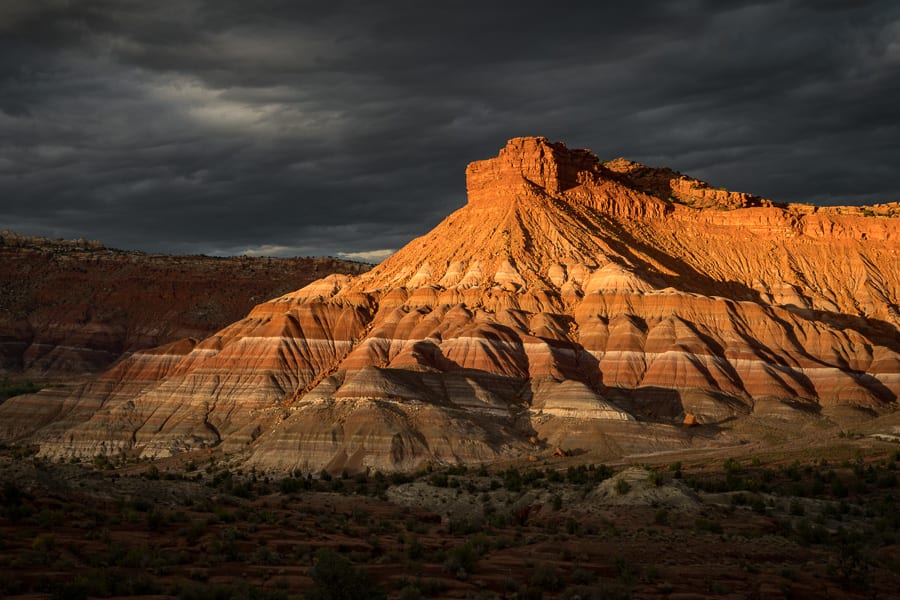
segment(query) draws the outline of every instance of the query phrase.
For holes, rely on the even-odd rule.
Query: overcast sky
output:
[[[600,9],[601,2],[382,2],[222,0],[135,1],[119,0],[1,0],[0,5],[0,229],[53,237],[98,239],[113,247],[173,253],[380,256],[425,232],[465,201],[464,167],[469,161],[491,157],[512,137],[537,134],[595,151],[602,160],[622,156],[657,166],[668,166],[718,185],[785,201],[853,204],[900,200],[900,3],[822,0],[757,2],[631,0]]]

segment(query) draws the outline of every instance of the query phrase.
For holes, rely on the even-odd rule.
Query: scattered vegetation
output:
[[[501,469],[432,468],[413,474],[295,472],[275,478],[229,465],[215,457],[156,464],[117,455],[101,455],[81,466],[55,465],[34,456],[15,458],[10,448],[0,454],[40,475],[40,479],[0,476],[0,594],[71,598],[155,595],[182,598],[429,598],[464,593],[471,597],[628,597],[638,594],[665,596],[679,593],[740,594],[757,589],[763,580],[798,594],[837,587],[850,595],[888,595],[900,574],[900,564],[890,550],[900,544],[900,511],[896,511],[898,452],[836,460],[769,461],[747,458],[699,464],[672,463],[647,469],[646,480],[617,478],[613,489],[626,505],[600,508],[592,495],[598,484],[616,474],[606,465],[579,464],[507,466]],[[634,504],[650,490],[686,485],[700,495],[697,506]],[[671,547],[703,551],[712,573],[706,584],[679,575],[682,563]],[[402,506],[389,500],[408,484],[434,496],[433,504]],[[40,491],[60,468],[84,470],[80,485]],[[475,505],[485,518],[472,522],[455,521],[443,507]],[[114,495],[115,500],[89,501],[92,487]],[[726,578],[715,575],[720,565],[742,565],[739,575],[725,566]]]
[[[36,393],[42,389],[49,386],[30,381],[20,382],[15,382],[8,380],[0,381],[0,403],[14,396]]]

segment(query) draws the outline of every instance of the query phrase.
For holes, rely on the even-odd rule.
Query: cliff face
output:
[[[241,317],[254,305],[332,273],[361,273],[370,266],[328,258],[290,259],[152,255],[106,249],[98,242],[25,237],[5,232],[0,235],[0,371],[27,374],[34,377],[61,377],[104,370],[124,354],[185,338],[204,338]]]
[[[871,414],[895,409],[900,386],[900,222],[887,206],[856,214],[779,205],[744,194],[705,196],[678,174],[617,161],[603,165],[586,150],[570,150],[541,138],[512,139],[497,158],[471,164],[467,170],[469,203],[376,268],[357,277],[332,276],[257,306],[244,318],[203,341],[139,353],[75,393],[47,392],[11,400],[0,407],[0,437],[38,441],[44,454],[59,456],[135,450],[151,456],[219,443],[259,468],[410,469],[426,461],[471,462],[535,452],[535,445],[578,447],[616,454],[702,443],[679,425],[688,412],[705,425],[760,415],[784,418],[815,412],[836,418],[856,408]]]

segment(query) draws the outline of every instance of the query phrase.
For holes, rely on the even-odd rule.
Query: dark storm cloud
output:
[[[363,253],[396,248],[424,232],[465,201],[463,169],[468,161],[493,156],[509,136],[541,135],[592,148],[604,159],[622,155],[651,164],[667,165],[719,185],[789,201],[857,203],[896,200],[900,186],[900,13],[895,2],[635,2],[609,9],[595,3],[341,2],[164,2],[16,0],[0,4],[0,227],[52,236],[99,238],[113,246],[175,252],[305,254]]]

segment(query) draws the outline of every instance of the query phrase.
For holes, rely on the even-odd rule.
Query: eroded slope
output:
[[[0,406],[0,432],[4,437],[38,441],[44,454],[58,456],[133,451],[155,456],[220,443],[262,469],[412,469],[426,461],[479,462],[561,446],[619,454],[729,441],[710,427],[688,430],[680,426],[687,413],[708,427],[752,414],[788,420],[798,410],[832,416],[893,411],[900,386],[898,218],[873,216],[781,206],[745,195],[716,199],[716,208],[696,208],[670,198],[672,187],[648,183],[617,163],[602,166],[592,154],[539,138],[511,139],[496,159],[472,163],[467,170],[468,204],[373,270],[357,277],[333,276],[258,306],[245,318],[195,346],[140,353],[91,384],[61,398],[46,392]]]

